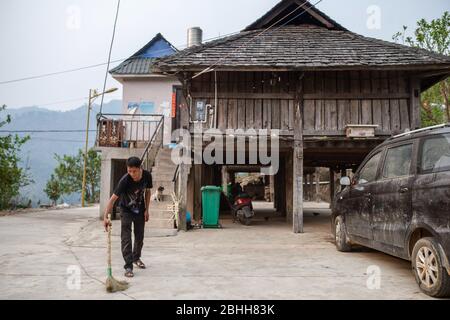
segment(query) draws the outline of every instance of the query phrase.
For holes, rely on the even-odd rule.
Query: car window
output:
[[[362,184],[371,182],[375,181],[377,173],[378,166],[381,156],[381,152],[373,156],[364,166],[360,171],[358,179],[358,184]]]
[[[431,173],[445,171],[450,171],[450,134],[443,134],[427,138],[424,142],[422,146],[421,155],[421,166],[420,164],[421,173]]]
[[[384,164],[383,173],[383,178],[394,178],[399,177],[406,176],[410,174],[411,164],[412,160],[413,146],[412,144],[408,144],[388,149],[386,157]]]

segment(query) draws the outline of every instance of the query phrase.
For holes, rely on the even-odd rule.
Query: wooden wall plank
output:
[[[383,128],[382,123],[383,125],[382,118],[382,109],[381,100],[373,100],[372,102],[373,116],[372,123],[379,126],[378,129],[382,129]]]
[[[350,101],[348,100],[339,100],[338,103],[338,130],[344,130],[347,124],[351,124],[351,118],[350,113],[351,115],[350,108]]]
[[[359,100],[352,100],[350,101],[351,109],[351,124],[361,124],[361,113],[360,109],[361,109]]]
[[[238,123],[237,114],[237,100],[235,99],[230,99],[228,102],[228,128],[233,129],[237,129],[237,121]]]
[[[394,133],[398,133],[401,128],[400,121],[400,111],[399,100],[391,100],[390,102],[390,106],[391,126],[391,130],[395,131],[394,132]]]
[[[307,130],[314,130],[315,128],[315,119],[316,115],[315,110],[315,101],[313,100],[304,100],[304,129]]]
[[[246,101],[245,99],[245,115],[246,113],[245,119],[246,125],[246,129],[249,129],[254,128],[255,125],[254,120],[254,107],[255,101],[251,99],[247,99]]]
[[[411,128],[410,123],[411,123],[410,119],[410,115],[408,105],[408,101],[409,100],[403,99],[399,101],[400,105],[400,122],[401,130],[404,131],[405,129],[409,129]]]
[[[315,130],[323,130],[325,129],[324,112],[324,101],[322,100],[315,100]]]
[[[288,130],[289,128],[289,104],[288,100],[281,100],[280,102],[280,106],[281,126],[281,130]]]
[[[238,102],[237,116],[238,120],[238,128],[241,129],[245,129],[246,127],[246,107],[245,100],[243,99],[239,99]]]
[[[272,116],[271,107],[271,100],[267,99],[266,99],[264,100],[263,101],[263,128],[270,129],[271,129]]]
[[[325,129],[328,130],[337,130],[338,126],[338,125],[337,104],[335,100],[329,100],[325,101]]]
[[[372,114],[372,101],[370,100],[362,100],[361,103],[361,120],[362,124],[371,124],[373,123]]]
[[[295,121],[294,116],[295,118],[294,110],[294,100],[288,100],[289,108],[289,129],[292,130],[294,129],[294,119]]]
[[[219,99],[218,102],[218,127],[220,130],[224,130],[227,128],[228,120],[228,115],[227,108],[228,110],[227,102],[229,102],[225,99]]]
[[[272,111],[272,129],[280,129],[281,127],[281,119],[280,108],[281,108],[280,104],[280,100],[273,100],[271,101]]]
[[[254,128],[259,129],[261,129],[263,125],[262,119],[263,117],[262,99],[257,99],[255,100],[254,101]]]

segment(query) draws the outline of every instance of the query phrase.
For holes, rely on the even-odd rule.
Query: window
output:
[[[450,171],[450,134],[445,134],[441,135],[434,136],[425,140],[422,146],[421,157],[421,163],[420,165],[421,173],[432,173],[446,171]]]
[[[358,183],[361,184],[367,183],[375,181],[377,173],[378,166],[381,156],[381,152],[372,157],[364,166],[361,170],[359,176]]]
[[[413,150],[413,144],[405,145],[388,149],[384,165],[383,172],[383,178],[393,178],[407,176],[410,174]]]

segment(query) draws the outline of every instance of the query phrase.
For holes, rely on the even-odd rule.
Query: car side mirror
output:
[[[342,186],[350,186],[351,184],[350,178],[346,176],[344,178],[343,176],[340,180],[341,187]]]

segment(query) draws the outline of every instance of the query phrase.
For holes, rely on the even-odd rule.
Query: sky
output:
[[[117,0],[0,0],[0,82],[99,64],[107,61],[115,15]],[[242,30],[277,4],[280,0],[230,0],[224,1],[202,0],[122,0],[112,55],[112,60],[125,59],[137,51],[160,32],[175,46],[181,50],[185,47],[188,27],[202,27],[206,39]],[[429,20],[441,17],[444,11],[450,11],[450,0],[430,0],[425,3],[419,0],[322,0],[317,7],[349,30],[370,37],[391,41],[392,35],[401,30],[403,25],[408,25],[412,31],[418,20],[422,18]],[[99,67],[38,79],[4,84],[0,84],[0,105],[6,104],[10,108],[40,106],[48,109],[65,111],[79,107],[85,103],[90,89],[102,89],[106,66]],[[121,84],[108,76],[107,88],[116,87],[120,90],[105,97],[105,101],[122,98]],[[319,0],[310,0],[315,3]]]

